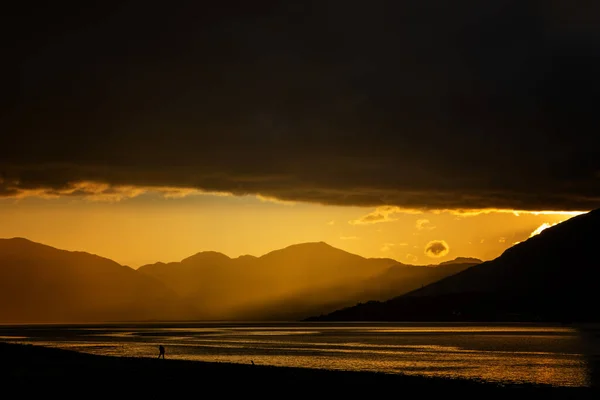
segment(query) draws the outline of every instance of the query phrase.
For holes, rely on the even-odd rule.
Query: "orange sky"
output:
[[[494,258],[512,244],[527,238],[543,224],[550,225],[568,219],[573,214],[512,212],[460,213],[447,211],[431,212],[404,211],[394,207],[369,208],[328,206],[298,203],[284,203],[254,196],[239,197],[207,194],[191,194],[165,198],[164,194],[146,192],[129,197],[104,199],[75,197],[6,199],[0,200],[0,238],[23,237],[63,249],[86,251],[110,258],[120,263],[136,268],[144,264],[159,261],[178,261],[199,251],[215,250],[233,257],[245,254],[260,255],[295,243],[321,241],[353,253],[368,257],[389,257],[405,263],[426,264],[440,262],[460,256],[470,256],[486,260]],[[443,241],[448,248],[434,256],[425,252],[426,245],[434,241]]]

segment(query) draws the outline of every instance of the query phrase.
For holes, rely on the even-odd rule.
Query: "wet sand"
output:
[[[193,397],[224,396],[234,395],[253,397],[266,395],[286,398],[304,395],[338,395],[363,396],[380,395],[416,396],[436,394],[447,395],[452,394],[465,395],[515,392],[537,394],[558,394],[567,396],[589,394],[598,395],[598,389],[582,388],[556,388],[545,386],[522,384],[504,385],[463,380],[386,374],[369,372],[352,372],[280,367],[174,360],[167,359],[129,358],[83,354],[72,351],[29,345],[0,343],[2,359],[0,366],[0,383],[5,393],[51,393],[55,394],[78,393],[85,397],[106,392],[115,394],[134,393],[166,393],[186,395],[190,392]]]

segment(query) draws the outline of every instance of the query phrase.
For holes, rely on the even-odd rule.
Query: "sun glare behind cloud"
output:
[[[532,237],[539,234],[546,229],[556,225],[559,223],[557,222],[551,224],[547,222],[545,222],[542,224],[531,233],[529,237],[531,238]]]

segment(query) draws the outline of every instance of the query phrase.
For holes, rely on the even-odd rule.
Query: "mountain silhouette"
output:
[[[323,242],[297,244],[273,251],[260,257],[244,256],[232,259],[222,254],[213,252],[203,252],[187,258],[178,263],[157,263],[140,267],[138,271],[156,278],[164,283],[199,309],[205,319],[285,320],[305,318],[316,313],[324,313],[368,299],[387,299],[410,291],[473,265],[480,260],[470,259],[470,263],[459,263],[438,269],[431,266],[408,266],[386,258],[365,258],[333,247]]]
[[[598,282],[595,274],[598,267],[598,243],[600,223],[600,209],[573,218],[547,229],[535,236],[508,249],[497,259],[479,264],[454,275],[385,302],[372,301],[343,309],[310,320],[372,320],[391,321],[485,320],[490,321],[525,320],[569,322],[574,321],[598,321],[600,316],[589,307],[598,302]]]
[[[478,264],[482,262],[482,260],[476,258],[468,257],[458,257],[455,259],[443,262],[439,264],[440,266],[444,265],[457,264]]]
[[[326,313],[370,299],[383,300],[397,296],[463,270],[481,261],[474,259],[458,259],[440,266],[416,266],[402,264],[388,258],[365,258],[333,247],[323,242],[297,244],[257,257],[246,255],[234,259],[214,251],[199,252],[178,262],[149,264],[136,270],[99,256],[83,252],[66,251],[20,238],[0,239],[0,323],[80,323],[89,322],[169,320],[280,320],[303,319],[311,315]]]
[[[178,295],[157,280],[108,259],[87,253],[61,250],[21,238],[0,239],[0,323],[79,322],[92,322],[191,319],[197,316],[193,307],[181,300]]]
[[[443,278],[457,273],[479,263],[474,261],[469,263],[453,262],[443,265],[418,266],[402,264],[388,259],[367,259],[370,263],[387,262],[389,266],[382,272],[369,278],[341,285],[335,285],[306,290],[298,293],[292,293],[272,301],[247,305],[240,310],[239,314],[251,319],[272,320],[292,320],[303,319],[311,315],[327,313],[343,307],[370,300],[386,300],[405,293]]]

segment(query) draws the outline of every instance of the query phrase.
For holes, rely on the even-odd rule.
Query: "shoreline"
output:
[[[0,353],[3,357],[0,367],[1,386],[21,389],[65,390],[97,388],[97,390],[124,390],[145,391],[190,389],[232,392],[264,393],[279,393],[287,391],[309,393],[331,392],[352,394],[396,391],[400,394],[405,391],[416,391],[420,394],[477,393],[499,393],[511,391],[570,395],[597,392],[597,388],[585,387],[558,387],[530,384],[509,384],[487,383],[471,380],[381,373],[317,369],[181,360],[119,357],[81,353],[74,351],[27,344],[16,344],[0,342]]]

